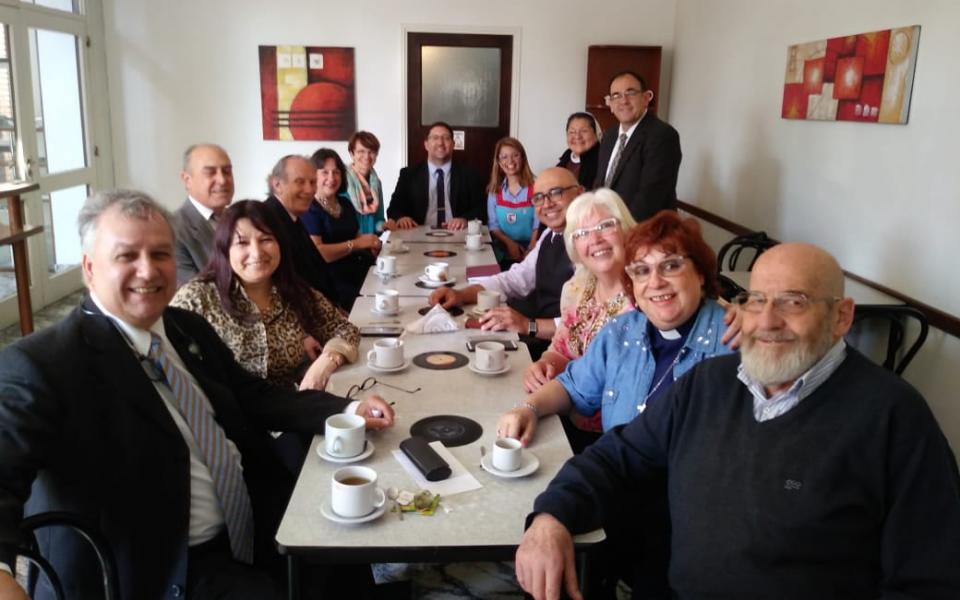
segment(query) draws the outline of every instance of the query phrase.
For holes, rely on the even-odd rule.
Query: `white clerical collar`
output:
[[[104,315],[111,319],[124,335],[128,341],[140,355],[145,356],[149,353],[149,349],[152,342],[151,333],[155,333],[165,340],[166,340],[165,330],[162,317],[158,319],[150,326],[149,330],[144,330],[134,326],[124,321],[106,309],[97,297],[94,291],[90,289],[90,297],[94,303]]]
[[[192,203],[194,207],[206,221],[209,221],[214,211],[201,203],[190,195],[188,195],[188,200]]]
[[[677,329],[663,330],[657,329],[661,337],[666,340],[675,340],[679,339],[683,336]]]

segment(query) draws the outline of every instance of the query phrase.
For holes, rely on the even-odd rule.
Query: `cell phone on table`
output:
[[[366,337],[399,337],[403,332],[403,327],[399,325],[369,325],[359,327],[360,335]]]
[[[507,351],[514,351],[518,350],[518,343],[514,340],[500,338],[493,336],[476,336],[478,337],[473,337],[467,340],[466,344],[467,350],[471,352],[475,351],[475,345],[480,342],[491,341],[503,344]]]

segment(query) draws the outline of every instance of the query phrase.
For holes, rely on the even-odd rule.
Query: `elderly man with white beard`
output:
[[[822,249],[806,244],[781,244],[761,255],[752,272],[749,290],[738,299],[742,315],[742,356],[731,355],[704,361],[675,383],[666,397],[626,425],[611,430],[583,454],[570,460],[536,501],[516,558],[518,582],[536,598],[558,598],[562,590],[579,599],[571,535],[598,527],[619,493],[644,489],[645,479],[666,471],[673,541],[669,576],[672,593],[678,598],[938,598],[960,598],[960,474],[948,443],[921,395],[902,379],[872,363],[842,340],[853,320],[854,301],[843,297],[843,274],[837,262]]]

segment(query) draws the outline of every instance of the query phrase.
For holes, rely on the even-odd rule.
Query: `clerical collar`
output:
[[[680,332],[676,329],[665,330],[661,330],[657,329],[657,331],[663,339],[668,340],[673,340],[680,339],[682,336]]]

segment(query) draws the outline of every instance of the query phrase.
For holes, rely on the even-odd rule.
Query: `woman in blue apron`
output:
[[[539,225],[531,199],[534,176],[528,164],[525,149],[516,138],[506,137],[498,141],[495,148],[494,157],[488,189],[488,224],[493,241],[494,250],[501,268],[505,270],[512,264],[520,261],[536,244]]]

